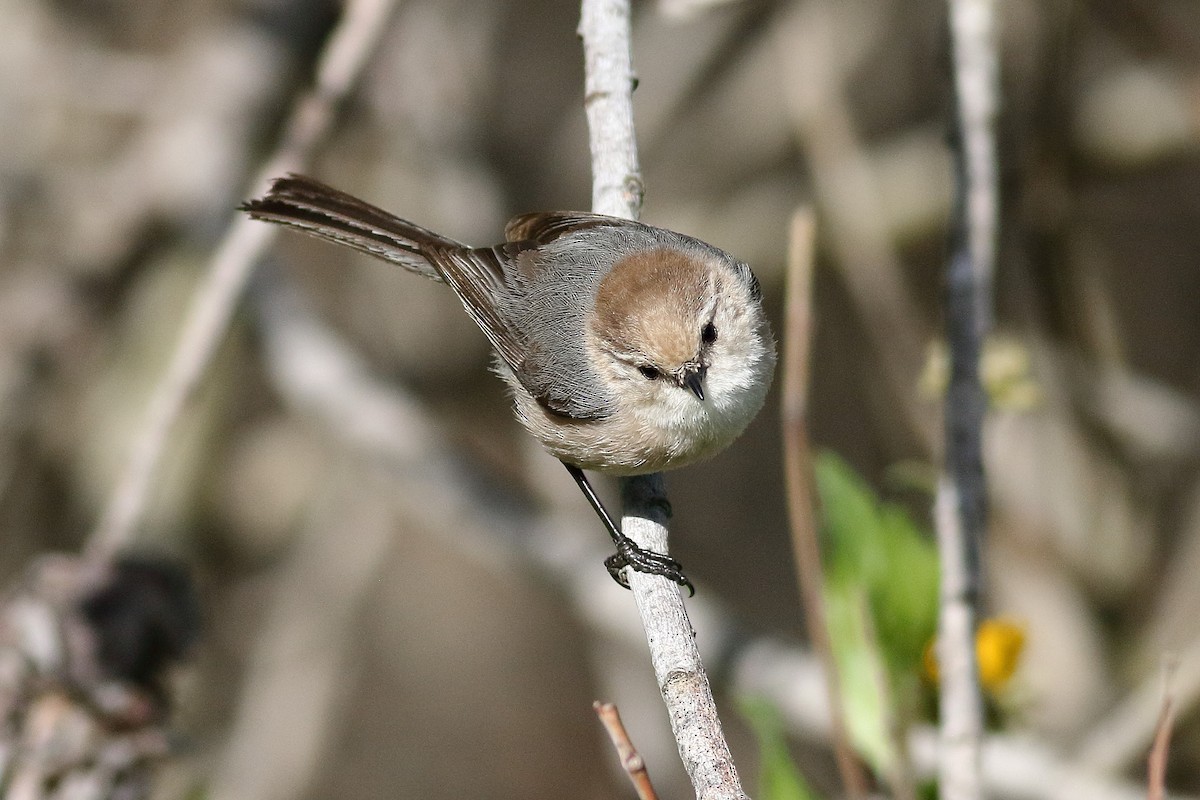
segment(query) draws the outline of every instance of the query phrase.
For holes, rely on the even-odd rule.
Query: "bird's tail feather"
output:
[[[344,245],[395,264],[434,280],[443,281],[425,253],[430,248],[465,248],[463,244],[435,233],[306,176],[294,174],[274,180],[268,193],[262,198],[249,201],[240,207],[253,218],[289,226],[327,240]]]

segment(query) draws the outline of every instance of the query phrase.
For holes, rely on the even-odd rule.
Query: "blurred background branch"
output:
[[[983,457],[984,416],[987,405],[981,372],[983,342],[991,330],[993,280],[999,208],[995,138],[995,119],[1000,86],[996,55],[995,6],[990,0],[947,0],[955,116],[951,123],[956,189],[946,269],[945,322],[950,367],[944,402],[945,453],[943,475],[938,484],[935,517],[941,572],[938,636],[940,752],[939,792],[946,800],[975,800],[982,797],[981,756],[984,717],[975,644],[983,591],[983,556],[989,519]]]
[[[782,354],[780,368],[783,393],[781,416],[786,486],[792,545],[808,638],[819,660],[826,685],[831,737],[841,781],[847,796],[853,800],[865,799],[868,789],[867,780],[848,736],[841,683],[829,630],[824,595],[824,577],[812,483],[812,456],[807,433],[807,403],[812,339],[814,333],[812,299],[816,250],[815,220],[811,209],[803,208],[795,212],[790,230]]]
[[[129,455],[96,528],[86,544],[87,556],[94,561],[108,561],[132,540],[143,517],[153,484],[159,478],[160,462],[178,422],[196,392],[221,341],[225,338],[233,314],[250,274],[277,233],[240,215],[234,217],[215,252],[204,282],[197,289],[186,316],[175,352],[150,398],[144,421],[135,435]],[[389,0],[357,0],[347,3],[317,65],[314,87],[297,100],[280,134],[280,145],[259,170],[251,186],[256,192],[265,189],[271,178],[304,169],[333,126],[339,104],[353,86],[378,43],[394,4]]]

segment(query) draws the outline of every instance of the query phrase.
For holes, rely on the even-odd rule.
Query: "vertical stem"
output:
[[[976,624],[975,593],[968,588],[971,580],[959,511],[959,495],[952,479],[944,474],[939,484],[935,508],[938,546],[941,556],[941,581],[937,649],[939,681],[939,797],[949,800],[978,800],[981,796],[980,754],[982,730],[982,706],[979,688],[974,643]]]
[[[815,243],[815,221],[811,209],[800,209],[793,215],[788,261],[785,328],[782,345],[782,373],[783,395],[781,416],[788,509],[794,555],[809,640],[821,663],[826,685],[834,753],[844,790],[851,800],[859,800],[867,795],[867,782],[848,738],[839,673],[828,629],[823,587],[824,583],[812,492],[811,456],[807,431],[807,406],[812,328],[812,284]]]
[[[647,634],[653,666],[684,765],[700,800],[740,800],[746,798],[721,727],[710,688],[678,586],[665,578],[629,570],[627,576]],[[585,99],[593,173],[593,211],[635,220],[640,212],[643,191],[633,123],[632,94],[635,82],[632,65],[630,8],[628,0],[583,0],[579,30],[583,42],[586,74]],[[668,505],[661,473],[622,479],[623,532],[642,547],[666,554]]]
[[[628,0],[583,0],[579,30],[583,43],[585,63],[585,108],[588,125],[593,178],[592,211],[628,219],[637,219],[640,213],[644,188],[639,163],[633,116],[632,94],[636,81],[632,63],[630,6]]]
[[[946,800],[975,800],[981,796],[980,757],[983,718],[974,643],[982,581],[981,552],[985,538],[987,509],[982,453],[982,426],[987,401],[979,377],[981,345],[990,326],[997,223],[996,152],[993,124],[998,90],[998,76],[993,32],[994,0],[948,0],[952,46],[955,108],[954,133],[957,191],[946,279],[946,333],[950,354],[950,380],[945,400],[946,460],[938,491],[935,514],[942,568],[941,605],[938,643],[941,719],[940,796]]]

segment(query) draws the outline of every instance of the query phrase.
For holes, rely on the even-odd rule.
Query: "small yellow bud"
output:
[[[1009,618],[992,618],[982,622],[976,631],[976,655],[981,685],[991,693],[999,692],[1011,678],[1019,665],[1026,639],[1025,628],[1021,623]],[[932,640],[925,648],[923,660],[925,675],[935,685],[939,680],[936,650],[936,640]]]
[[[1026,636],[1024,626],[1013,619],[995,618],[981,622],[976,635],[976,653],[979,666],[981,684],[989,691],[996,692],[1003,688],[1015,672],[1019,664],[1024,649]]]

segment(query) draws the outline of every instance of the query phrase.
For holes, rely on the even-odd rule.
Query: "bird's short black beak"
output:
[[[681,379],[681,385],[691,391],[699,400],[703,401],[705,397],[702,383],[706,373],[706,368],[700,365],[686,367]]]

